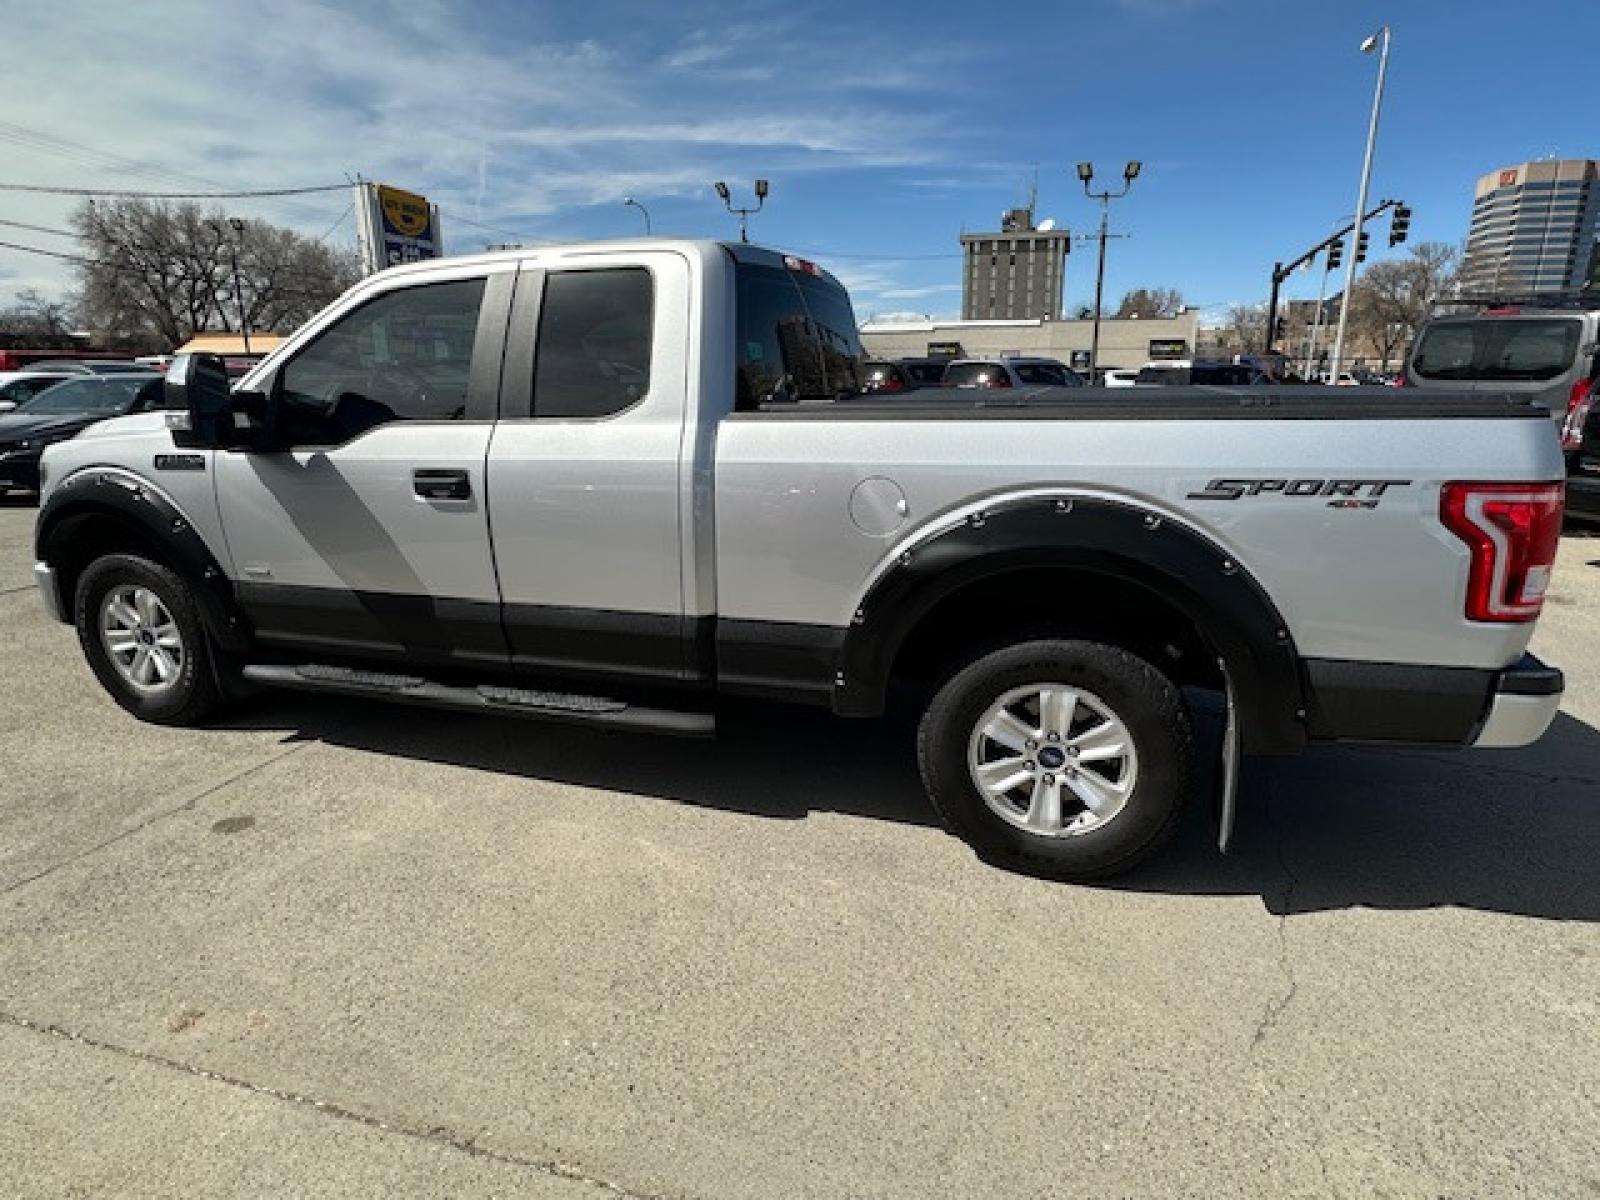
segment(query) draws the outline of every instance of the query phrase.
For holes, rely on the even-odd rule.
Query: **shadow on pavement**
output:
[[[1516,751],[1393,751],[1319,748],[1297,758],[1248,760],[1243,773],[1236,838],[1227,856],[1216,852],[1208,770],[1176,841],[1143,868],[1101,886],[1145,892],[1196,895],[1260,895],[1269,911],[1282,915],[1355,907],[1410,909],[1457,906],[1560,920],[1600,921],[1600,732],[1564,713],[1539,745]],[[321,699],[311,703],[267,695],[234,726],[293,730],[295,739],[625,793],[767,818],[802,819],[815,811],[926,825],[937,824],[915,770],[913,729],[907,721],[845,722],[819,712],[749,704],[723,716],[717,741],[689,741]],[[1199,713],[1203,745],[1214,741],[1215,719]]]

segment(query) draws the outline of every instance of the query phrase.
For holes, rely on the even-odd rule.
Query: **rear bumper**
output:
[[[1559,670],[1547,666],[1531,655],[1526,655],[1521,661],[1501,674],[1486,717],[1471,744],[1478,747],[1505,748],[1528,745],[1538,740],[1548,729],[1559,709],[1564,689],[1564,677]]]
[[[1312,740],[1354,743],[1432,746],[1513,746],[1529,744],[1544,733],[1559,707],[1564,685],[1561,672],[1528,655],[1502,671],[1327,660],[1304,661],[1308,698],[1307,729]]]

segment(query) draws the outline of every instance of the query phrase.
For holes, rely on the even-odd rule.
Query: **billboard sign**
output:
[[[438,208],[421,195],[386,185],[363,181],[356,185],[356,206],[364,266],[369,273],[402,264],[443,256],[443,247]]]

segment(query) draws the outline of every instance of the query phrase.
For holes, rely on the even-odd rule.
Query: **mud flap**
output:
[[[1225,663],[1219,659],[1218,665],[1223,678],[1226,715],[1216,789],[1217,823],[1217,842],[1219,850],[1225,853],[1229,848],[1233,833],[1236,811],[1236,798],[1240,758],[1238,724],[1234,688]]]

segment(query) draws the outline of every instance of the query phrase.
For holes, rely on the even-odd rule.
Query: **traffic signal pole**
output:
[[[1281,285],[1292,273],[1324,250],[1341,240],[1359,226],[1392,208],[1405,208],[1400,201],[1386,199],[1362,216],[1359,222],[1353,220],[1288,263],[1274,263],[1267,319],[1265,348],[1268,353],[1274,349],[1276,320]],[[1354,245],[1350,248],[1353,264],[1360,255],[1360,247]]]

